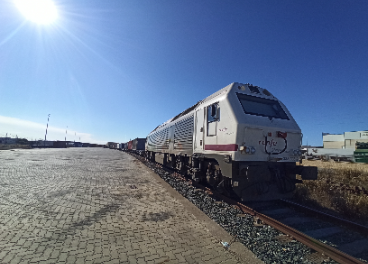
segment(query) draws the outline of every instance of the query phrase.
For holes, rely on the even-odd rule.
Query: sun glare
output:
[[[57,17],[57,10],[55,4],[51,1],[53,0],[14,0],[15,3],[18,8],[25,17],[29,20],[34,22],[38,24],[49,24],[55,21]]]

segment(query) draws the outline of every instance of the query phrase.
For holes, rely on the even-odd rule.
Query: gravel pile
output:
[[[287,242],[282,242],[281,237],[285,237],[281,232],[267,225],[255,226],[253,217],[244,213],[238,209],[224,202],[218,200],[208,195],[203,191],[195,188],[187,182],[173,176],[168,172],[162,169],[156,167],[150,163],[144,162],[148,166],[182,195],[188,199],[213,220],[225,229],[228,233],[234,237],[234,241],[226,241],[231,245],[232,242],[238,241],[242,243],[248,248],[260,259],[266,263],[315,263],[305,257],[315,252],[315,251],[295,240]],[[337,263],[331,260],[323,263]]]

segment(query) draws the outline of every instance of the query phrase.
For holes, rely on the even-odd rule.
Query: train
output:
[[[148,160],[176,170],[198,182],[209,184],[216,190],[231,196],[235,196],[244,201],[252,201],[271,200],[291,197],[295,191],[296,183],[306,180],[317,180],[318,172],[316,167],[296,165],[302,158],[301,146],[302,140],[302,133],[298,125],[284,104],[266,89],[251,84],[234,82],[216,92],[153,129],[144,140],[145,146],[134,144],[132,140],[126,146],[128,151],[137,151]]]

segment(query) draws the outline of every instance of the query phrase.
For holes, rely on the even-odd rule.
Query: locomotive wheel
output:
[[[206,175],[206,180],[208,184],[212,186],[215,190],[216,191],[222,194],[227,195],[231,193],[232,192],[231,185],[231,180],[228,178],[223,176],[219,167],[214,164],[210,162],[208,165],[208,167]]]

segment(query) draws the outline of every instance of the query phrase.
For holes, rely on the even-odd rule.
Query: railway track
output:
[[[263,204],[259,203],[258,205],[254,204],[250,207],[222,196],[228,203],[235,203],[244,212],[252,215],[256,217],[262,222],[273,227],[300,242],[340,263],[367,263],[368,255],[368,239],[366,238],[367,228],[353,222],[327,215],[324,213],[285,200],[272,203]],[[303,209],[308,212],[299,212]]]
[[[255,232],[256,235],[263,232],[269,227],[271,227],[281,232],[278,236],[273,232],[270,231],[272,238],[255,239],[256,245],[260,239],[262,244],[259,252],[263,252],[265,245],[276,245],[280,244],[283,252],[276,254],[274,260],[267,252],[266,256],[262,255],[261,259],[268,263],[279,263],[279,257],[288,250],[293,251],[296,246],[289,243],[295,243],[296,240],[313,250],[300,249],[301,257],[296,254],[292,255],[285,263],[318,263],[327,262],[334,263],[334,261],[341,263],[368,263],[368,241],[367,236],[368,232],[368,228],[347,220],[341,219],[298,204],[290,201],[284,200],[269,202],[256,202],[244,204],[215,192],[207,187],[201,185],[186,178],[170,169],[164,168],[159,164],[152,164],[141,157],[133,154],[145,164],[152,169],[168,182],[176,189],[194,203],[198,203],[196,199],[191,197],[198,195],[203,199],[210,199],[204,196],[213,197],[214,201],[210,206],[216,206],[223,201],[230,205],[232,208],[224,210],[220,208],[220,213],[225,211],[229,214],[234,215],[234,219],[226,220],[222,226],[234,236],[234,241],[240,238],[244,232],[237,230],[236,224],[241,225],[241,218],[253,219],[253,226],[262,232]],[[203,205],[199,203],[197,206],[206,213],[214,211],[207,205]],[[251,250],[257,254],[257,248],[247,242],[254,240],[254,239],[246,239],[246,246],[251,246]],[[254,235],[254,231],[250,232],[248,227],[247,232],[248,235]],[[185,190],[186,186],[190,186],[189,190]],[[219,216],[220,221],[216,222],[221,222],[221,216]],[[215,221],[217,216],[213,216]]]

